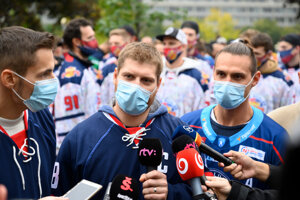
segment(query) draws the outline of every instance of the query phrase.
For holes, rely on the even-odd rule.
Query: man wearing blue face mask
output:
[[[54,36],[49,33],[43,33],[16,26],[4,28],[0,30],[0,133],[0,147],[1,145],[0,158],[1,162],[0,169],[0,184],[7,188],[8,195],[8,199],[23,199],[21,198],[35,199],[43,197],[51,194],[50,190],[51,176],[55,158],[55,149],[56,143],[55,136],[54,123],[51,115],[47,108],[54,100],[57,92],[58,82],[53,73],[54,63],[53,49],[55,41]],[[65,199],[63,198],[47,197],[47,199]]]
[[[160,54],[153,45],[144,43],[129,43],[121,52],[118,59],[118,66],[114,73],[115,99],[113,106],[102,106],[98,112],[83,122],[77,125],[66,137],[62,145],[58,155],[52,182],[53,193],[57,195],[62,195],[79,182],[80,180],[85,179],[93,181],[103,185],[103,189],[95,196],[95,199],[102,199],[108,184],[117,174],[125,174],[140,181],[140,192],[139,199],[191,199],[191,190],[179,177],[176,167],[176,160],[171,148],[172,140],[171,135],[177,126],[184,124],[181,120],[168,114],[166,107],[162,106],[155,97],[161,83],[162,60]],[[139,163],[137,153],[140,141],[145,138],[157,138],[161,141],[163,150],[163,158],[160,165],[157,169],[147,173],[146,168]]]
[[[226,47],[217,54],[214,72],[214,76],[215,84],[213,89],[217,104],[200,110],[189,113],[183,116],[182,120],[198,131],[205,143],[222,154],[231,150],[243,152],[255,160],[276,165],[282,164],[288,136],[285,130],[279,125],[267,116],[260,110],[250,105],[248,98],[251,90],[259,81],[261,74],[257,69],[256,59],[252,49],[249,45],[239,42],[235,42]],[[222,168],[218,167],[218,162],[209,156],[204,157],[207,169],[215,175],[228,179],[233,179],[231,174],[223,172]],[[266,188],[265,184],[254,178],[250,178],[241,182],[251,187]],[[239,168],[240,166],[232,164]]]

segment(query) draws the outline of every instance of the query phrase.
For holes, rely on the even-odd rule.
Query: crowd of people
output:
[[[82,17],[70,21],[66,27],[60,40],[50,33],[36,31],[16,26],[1,28],[0,34],[0,143],[3,149],[0,154],[2,172],[0,176],[0,199],[25,198],[66,199],[61,197],[84,178],[104,186],[93,198],[102,200],[109,183],[119,174],[125,174],[141,182],[139,199],[192,199],[192,189],[188,183],[181,180],[176,168],[176,156],[172,151],[173,134],[177,126],[187,125],[197,131],[197,136],[190,135],[195,141],[201,138],[204,143],[233,160],[233,164],[225,166],[206,154],[201,154],[204,163],[207,180],[202,187],[203,191],[214,192],[218,199],[275,199],[284,198],[284,193],[280,191],[281,167],[286,165],[285,159],[292,140],[297,144],[300,120],[300,34],[292,33],[283,36],[276,45],[268,34],[251,29],[244,31],[237,39],[229,41],[219,36],[214,42],[207,44],[202,40],[197,22],[191,21],[184,21],[179,28],[169,27],[162,33],[158,33],[154,38],[147,36],[139,39],[133,28],[127,25],[111,30],[106,43],[98,44],[92,22]],[[147,171],[147,167],[140,164],[137,155],[140,141],[146,138],[158,138],[161,142],[163,150],[163,159],[157,170]]]

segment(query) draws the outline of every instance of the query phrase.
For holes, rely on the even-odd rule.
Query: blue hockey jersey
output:
[[[171,144],[172,140],[171,136],[175,128],[184,123],[178,118],[174,117],[167,113],[167,109],[163,106],[159,106],[155,112],[150,112],[144,124],[140,126],[143,130],[136,133],[135,137],[130,137],[127,129],[120,123],[111,107],[107,106],[103,106],[98,112],[86,120],[76,126],[66,137],[59,152],[55,166],[52,183],[53,193],[56,195],[62,195],[65,193],[81,180],[86,179],[100,184],[104,187],[95,197],[95,199],[102,199],[108,184],[113,178],[119,174],[127,175],[139,180],[141,174],[146,173],[146,167],[139,163],[137,152],[137,147],[138,143],[134,143],[134,139],[141,138],[159,138],[162,144],[163,150],[163,158],[158,170],[167,175],[168,183],[168,199],[192,199],[191,189],[187,184],[183,183],[176,169],[176,159],[172,152]],[[140,184],[140,199],[143,199],[142,190],[142,184]]]
[[[15,143],[5,132],[5,130],[0,130],[0,144],[1,148],[0,155],[1,162],[0,167],[1,171],[0,176],[0,183],[6,186],[8,190],[8,199],[15,198],[39,198],[43,196],[49,196],[51,193],[51,187],[50,187],[52,171],[55,159],[56,146],[54,125],[52,117],[48,109],[47,109],[34,113],[28,110],[25,115],[25,126],[27,130],[28,158],[26,159]]]
[[[186,114],[181,119],[192,127],[201,135],[202,139],[206,144],[222,154],[231,150],[243,152],[254,160],[275,165],[279,165],[283,163],[283,158],[286,148],[288,135],[284,129],[258,109],[254,107],[252,107],[254,113],[252,118],[240,131],[229,137],[217,135],[213,129],[211,123],[211,112],[216,105],[212,105],[203,109]],[[214,176],[218,176],[229,179],[234,179],[230,173],[225,173],[222,168],[218,166],[218,162],[212,158],[204,154],[204,161],[206,169],[214,174]],[[265,189],[268,186],[254,178],[250,178],[241,182],[249,186]]]

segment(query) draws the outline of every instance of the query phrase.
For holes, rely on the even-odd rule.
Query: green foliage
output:
[[[140,0],[109,0],[111,1],[103,0],[98,0],[99,5],[102,9],[101,16],[101,20],[98,20],[96,29],[97,29],[99,33],[107,36],[110,30],[126,25],[130,25],[136,30],[137,34],[143,36],[147,35],[154,36],[164,31],[163,22],[167,20],[171,21],[177,18],[182,18],[183,14],[172,13],[150,12],[150,6],[145,4]]]
[[[282,36],[283,36],[289,33],[298,33],[300,29],[300,24],[290,27],[282,27],[278,26],[277,22],[273,20],[267,19],[261,19],[257,21],[254,24],[253,28],[257,30],[262,32],[267,33],[271,36],[272,39],[274,44],[276,44]]]

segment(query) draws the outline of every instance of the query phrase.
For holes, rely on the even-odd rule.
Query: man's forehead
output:
[[[222,53],[217,57],[214,69],[217,70],[231,70],[240,71],[242,72],[249,71],[250,74],[251,72],[250,68],[251,64],[251,61],[249,57],[245,55],[234,55],[229,53],[223,52],[225,53]]]

